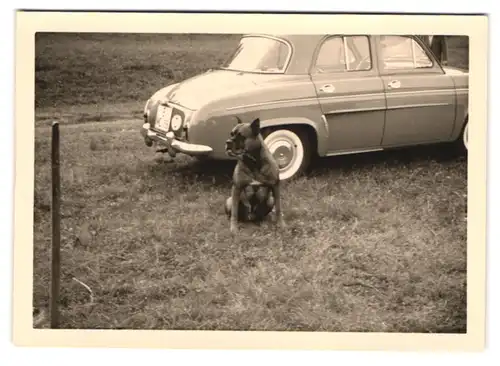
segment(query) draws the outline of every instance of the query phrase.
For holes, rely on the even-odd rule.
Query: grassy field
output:
[[[452,149],[434,147],[324,159],[316,162],[309,177],[283,185],[286,231],[275,231],[273,223],[242,225],[240,237],[232,239],[222,205],[229,193],[233,163],[202,164],[186,156],[169,163],[153,155],[138,135],[144,101],[158,88],[217,65],[227,56],[238,37],[135,35],[38,35],[36,43],[36,116],[34,218],[34,311],[37,327],[47,327],[46,313],[49,299],[51,226],[50,203],[50,120],[61,120],[62,208],[62,327],[67,328],[272,330],[415,332],[466,332],[466,235],[467,161]],[[452,65],[468,66],[467,40],[453,39]]]

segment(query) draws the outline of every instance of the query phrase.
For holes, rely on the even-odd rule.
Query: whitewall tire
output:
[[[463,137],[463,143],[466,150],[468,150],[468,123],[467,121],[464,129],[462,139]]]
[[[280,180],[284,181],[294,178],[305,171],[309,163],[311,153],[308,139],[305,133],[286,128],[282,128],[271,131],[269,134],[265,134],[264,141],[268,147],[271,153],[276,160],[280,170]]]

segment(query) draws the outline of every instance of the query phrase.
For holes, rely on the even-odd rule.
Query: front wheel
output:
[[[280,181],[288,180],[296,177],[304,172],[309,166],[311,158],[311,153],[310,142],[306,133],[302,129],[282,128],[269,130],[264,133],[264,141],[278,164],[280,173]]]

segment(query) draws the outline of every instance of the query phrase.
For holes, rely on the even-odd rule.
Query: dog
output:
[[[226,154],[237,159],[237,163],[233,173],[232,195],[226,200],[225,210],[230,219],[230,231],[234,234],[238,232],[237,221],[250,221],[261,220],[271,212],[274,206],[278,226],[282,228],[285,226],[281,208],[280,186],[279,167],[264,141],[260,129],[260,119],[258,118],[249,123],[243,123],[240,118],[236,117],[238,123],[231,131],[230,136],[225,143]]]

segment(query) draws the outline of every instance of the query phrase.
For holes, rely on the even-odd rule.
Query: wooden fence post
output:
[[[51,209],[52,213],[52,244],[51,267],[51,282],[50,305],[50,316],[51,328],[55,329],[59,328],[59,305],[60,283],[60,199],[61,194],[60,189],[60,152],[59,129],[59,124],[56,120],[52,125],[52,154],[51,158],[52,164],[52,205]]]

